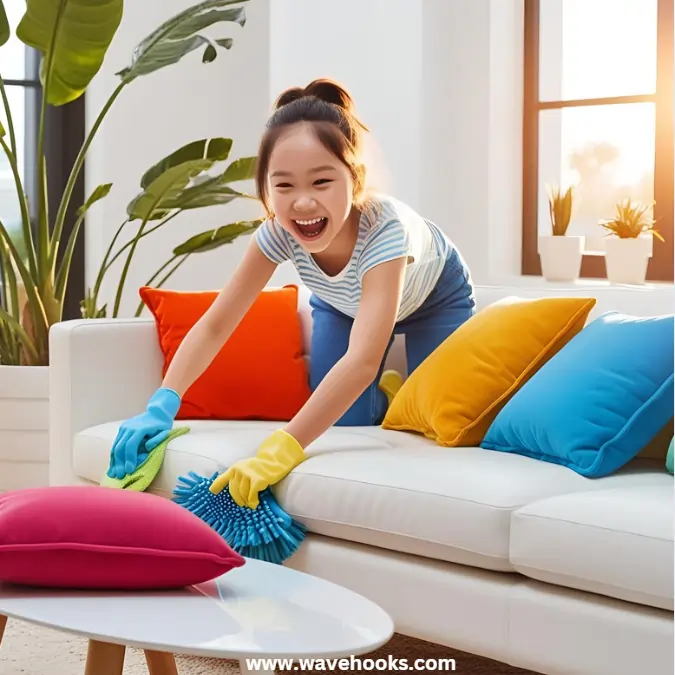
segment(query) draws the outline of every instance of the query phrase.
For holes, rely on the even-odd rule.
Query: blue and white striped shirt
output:
[[[351,259],[342,271],[333,276],[326,274],[296,240],[274,220],[267,220],[256,230],[255,237],[262,252],[277,265],[290,260],[307,288],[331,306],[352,318],[356,316],[361,296],[363,276],[376,265],[402,257],[409,257],[397,322],[403,320],[421,306],[434,287],[443,269],[451,242],[437,226],[418,215],[410,207],[391,197],[377,196],[372,203],[373,208],[364,209],[360,219],[357,239]]]

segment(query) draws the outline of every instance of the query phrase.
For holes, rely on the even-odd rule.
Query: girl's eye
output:
[[[324,178],[326,179],[320,179],[316,181],[315,180],[315,184],[324,184],[332,182],[330,179]]]
[[[287,188],[291,187],[291,185],[287,183],[281,183],[274,186],[277,188]]]

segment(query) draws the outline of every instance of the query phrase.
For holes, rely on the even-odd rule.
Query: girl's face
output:
[[[346,166],[322,144],[307,124],[299,124],[292,127],[279,138],[270,156],[268,179],[269,183],[269,201],[278,223],[292,235],[307,252],[314,253],[325,251],[339,233],[351,212],[353,204],[353,184],[350,173]]]

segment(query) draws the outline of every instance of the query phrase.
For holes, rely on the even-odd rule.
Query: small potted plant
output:
[[[540,235],[538,239],[538,250],[540,258],[543,277],[549,281],[567,282],[579,279],[583,253],[584,237],[568,235],[567,232],[571,218],[573,199],[573,190],[571,185],[563,194],[559,188],[549,188],[549,211],[551,226],[551,235]]]
[[[620,284],[645,284],[648,264],[653,252],[653,236],[664,242],[663,236],[654,228],[655,221],[648,214],[650,206],[635,202],[628,198],[617,204],[614,218],[601,221],[600,225],[608,231],[605,247],[605,260],[607,277],[610,282]]]

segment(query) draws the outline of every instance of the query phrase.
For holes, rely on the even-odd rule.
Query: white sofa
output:
[[[312,446],[313,455],[275,488],[281,506],[310,529],[310,535],[288,565],[340,583],[372,598],[392,614],[398,632],[550,675],[670,675],[674,672],[673,599],[673,478],[665,472],[662,460],[637,459],[614,476],[588,480],[561,466],[478,448],[446,449],[416,435],[373,428],[334,428]],[[162,359],[152,318],[72,321],[56,325],[51,332],[50,476],[52,485],[98,483],[107,466],[110,447],[120,421],[141,412],[160,382]],[[276,424],[259,422],[188,421],[191,432],[172,441],[153,491],[169,498],[179,476],[191,470],[208,475],[251,453]],[[604,289],[599,295],[579,285],[546,292],[598,297],[591,319],[610,308],[640,315],[672,313],[672,291]],[[478,309],[505,296],[535,297],[545,292],[521,287],[478,287]],[[307,340],[311,329],[307,293],[303,292],[300,311]],[[402,367],[402,342],[397,340],[389,361]]]

